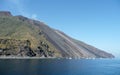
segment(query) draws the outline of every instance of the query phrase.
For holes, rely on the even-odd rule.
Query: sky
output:
[[[102,50],[106,51],[115,55],[115,56],[120,58],[120,0],[0,0],[0,11],[9,11],[14,15],[21,15],[34,19],[44,22],[46,24],[51,27],[62,31],[70,36],[74,38],[82,41],[86,43],[96,47]]]

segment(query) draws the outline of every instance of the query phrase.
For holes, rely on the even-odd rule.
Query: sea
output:
[[[120,60],[118,59],[0,59],[0,75],[120,75]]]

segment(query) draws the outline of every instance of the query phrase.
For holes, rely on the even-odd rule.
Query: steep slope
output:
[[[107,53],[92,46],[86,44],[80,41],[78,41],[68,36],[62,32],[49,27],[45,24],[39,21],[34,20],[21,16],[13,16],[9,13],[11,12],[0,12],[0,55],[3,56],[3,55],[8,56],[29,56],[34,57],[32,56],[43,57],[65,57],[70,58],[68,57],[75,58],[111,58],[115,57],[111,54]]]
[[[16,56],[36,56],[40,57],[38,56],[47,57],[61,57],[61,55],[59,51],[48,41],[46,39],[44,36],[44,34],[40,34],[41,32],[41,31],[38,27],[34,26],[27,21],[28,20],[30,20],[24,17],[20,16],[13,17],[15,16],[9,16],[3,15],[1,16],[0,17],[0,41],[1,39],[0,44],[0,55],[3,56],[1,55]],[[22,20],[25,19],[26,19],[26,21]]]
[[[44,24],[38,21],[33,21],[34,25],[39,26],[39,27],[43,32],[48,40],[54,45],[55,45],[56,48],[61,51],[63,57],[67,57],[70,58],[68,57],[77,58],[107,58],[111,57],[110,58],[114,57],[113,55],[105,52],[96,48],[86,44],[80,41],[75,40],[68,36],[62,32],[51,28]]]
[[[84,57],[89,57],[87,58],[92,57],[101,58],[99,57],[105,58],[109,57],[112,58],[113,57],[112,54],[107,53],[90,45],[84,43],[84,42],[77,40],[74,39],[68,36],[62,32],[61,31],[57,31],[59,34],[67,38],[68,40],[69,38],[69,40],[73,45],[77,47],[77,50],[78,48],[80,52],[83,56]]]

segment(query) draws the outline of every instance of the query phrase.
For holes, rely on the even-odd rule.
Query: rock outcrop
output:
[[[12,16],[10,12],[8,11],[0,11],[0,16]]]
[[[28,40],[22,40],[8,39],[0,39],[0,56],[4,56],[2,55],[7,56],[12,56],[10,55],[15,56],[27,56],[31,57],[35,56],[39,57],[37,56],[42,57],[40,56],[47,57],[53,57],[54,55],[54,51],[50,51],[49,48],[49,46],[47,45],[48,44],[42,41],[40,43],[38,47],[34,49],[31,48],[31,42]]]

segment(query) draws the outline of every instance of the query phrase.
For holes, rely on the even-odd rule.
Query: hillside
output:
[[[1,11],[0,14],[0,56],[11,56],[28,57],[60,57],[70,58],[68,57],[75,58],[111,58],[115,57],[113,55],[96,48],[85,43],[74,39],[68,36],[62,32],[58,30],[56,30],[39,21],[33,20],[20,15],[18,16],[11,16],[13,15],[9,12],[5,11]]]

